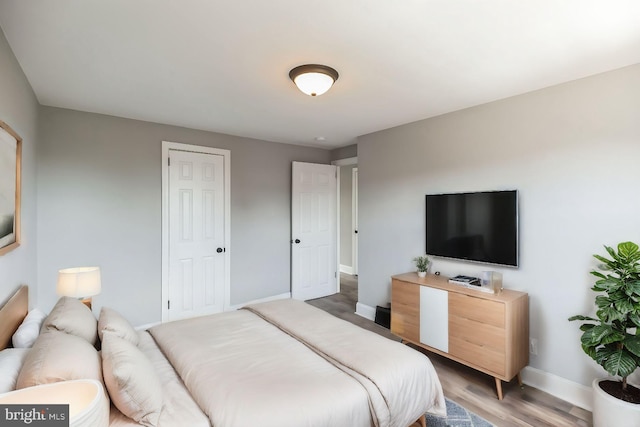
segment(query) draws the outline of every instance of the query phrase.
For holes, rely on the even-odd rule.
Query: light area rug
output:
[[[495,426],[477,415],[467,410],[463,407],[448,399],[446,399],[447,418],[442,418],[427,414],[426,419],[427,423],[427,427],[495,427]]]

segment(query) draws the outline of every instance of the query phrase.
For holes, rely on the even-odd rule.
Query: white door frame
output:
[[[358,168],[357,166],[352,169],[352,231],[351,235],[352,241],[352,271],[353,275],[358,275],[358,236],[357,232],[358,226],[358,190]]]
[[[169,318],[168,302],[169,300],[169,173],[168,169],[169,151],[173,150],[218,155],[224,156],[224,184],[225,200],[224,222],[225,270],[224,297],[223,310],[227,311],[230,307],[230,193],[230,150],[219,149],[215,148],[166,141],[162,141],[162,235],[161,239],[162,249],[161,303],[162,305],[162,322],[166,322]]]
[[[336,263],[339,273],[340,259],[340,248],[341,244],[340,233],[341,226],[340,225],[340,213],[341,209],[340,200],[340,167],[343,166],[353,165],[357,165],[358,160],[357,156],[353,157],[331,161],[331,164],[338,167],[337,180],[337,200],[336,204],[337,218],[337,245],[336,252],[337,256]],[[339,276],[338,275],[337,286],[337,291],[339,294],[341,285],[340,284]]]

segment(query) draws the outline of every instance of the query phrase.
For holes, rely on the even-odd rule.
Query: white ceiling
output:
[[[354,143],[357,136],[640,62],[640,0],[235,0],[0,0],[0,25],[41,104],[214,131],[272,141],[334,148]],[[336,68],[341,76],[329,93],[313,99],[299,92],[288,78],[289,69],[304,63],[322,63]]]

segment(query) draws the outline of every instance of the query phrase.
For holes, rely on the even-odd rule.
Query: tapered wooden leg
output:
[[[420,427],[427,427],[426,421],[426,417],[427,416],[423,415],[416,421],[420,424]]]
[[[517,375],[517,377],[518,383],[520,387],[523,387],[523,383],[520,371]]]
[[[500,379],[496,377],[495,379],[496,387],[498,398],[499,400],[503,400],[503,398],[502,383]]]

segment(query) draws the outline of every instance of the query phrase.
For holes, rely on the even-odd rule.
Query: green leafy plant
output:
[[[429,259],[426,254],[422,256],[419,256],[414,258],[413,260],[415,263],[418,272],[426,272],[428,268],[429,263]]]
[[[623,242],[617,245],[617,251],[610,247],[604,246],[611,259],[598,255],[593,256],[603,263],[599,267],[599,271],[592,271],[591,274],[598,278],[591,290],[599,293],[594,300],[597,307],[596,318],[579,315],[570,317],[569,321],[587,321],[579,327],[583,331],[581,342],[583,350],[611,375],[621,377],[622,393],[627,391],[627,377],[640,366],[640,253],[638,245],[632,242]]]

